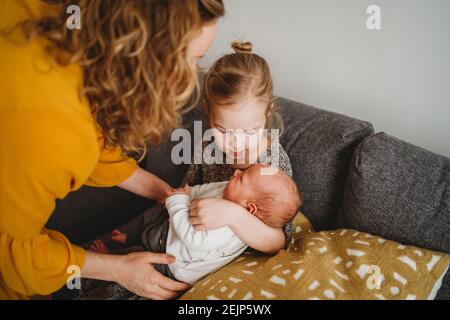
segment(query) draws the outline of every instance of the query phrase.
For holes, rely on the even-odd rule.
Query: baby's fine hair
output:
[[[283,127],[283,122],[281,117],[278,112],[275,102],[276,98],[273,94],[273,82],[269,67],[264,58],[252,52],[254,46],[249,42],[241,42],[235,41],[231,45],[235,53],[225,55],[216,61],[211,67],[205,76],[203,86],[203,104],[210,120],[213,115],[212,108],[215,106],[226,106],[235,103],[240,99],[248,96],[255,99],[263,104],[266,108],[266,129],[279,129],[281,134]]]
[[[260,189],[255,200],[258,209],[256,215],[260,219],[269,226],[276,228],[280,228],[289,222],[294,218],[303,202],[303,197],[301,192],[294,180],[281,170],[279,169],[277,173],[277,179],[273,179],[270,185]]]

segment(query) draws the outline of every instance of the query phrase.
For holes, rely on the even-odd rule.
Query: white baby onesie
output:
[[[170,221],[166,249],[166,253],[176,257],[176,262],[168,266],[175,277],[180,281],[192,284],[204,276],[212,272],[229,263],[243,252],[247,247],[228,226],[219,229],[203,231],[195,231],[189,220],[189,208],[191,199],[214,198],[222,198],[224,189],[228,181],[194,186],[190,188],[190,195],[182,194],[173,195],[167,198],[166,203]]]

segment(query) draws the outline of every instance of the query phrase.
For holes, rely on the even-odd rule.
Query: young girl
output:
[[[262,57],[252,52],[252,43],[232,42],[235,53],[225,55],[213,64],[205,76],[203,87],[203,104],[209,120],[208,126],[213,130],[215,149],[223,152],[222,158],[214,155],[215,159],[232,159],[232,163],[214,163],[214,159],[204,159],[201,164],[191,164],[183,183],[193,186],[207,183],[227,181],[232,177],[236,169],[244,170],[254,163],[275,164],[292,178],[292,170],[288,155],[276,139],[267,134],[275,129],[282,130],[282,120],[276,109],[272,80],[268,64]],[[227,226],[231,228],[249,247],[268,254],[275,254],[289,242],[293,229],[292,223],[286,224],[283,229],[273,229],[254,216],[248,214],[246,209],[232,202],[222,199],[202,199],[193,201],[190,208],[190,221],[197,231],[216,229]],[[121,239],[120,231],[114,229],[113,238]],[[204,141],[202,151],[210,147],[210,142]],[[149,221],[155,213],[148,211]],[[99,243],[94,243],[94,249],[99,249]],[[139,222],[134,225],[142,225],[146,223]]]
[[[191,164],[183,183],[191,186],[214,182],[228,181],[234,175],[236,170],[245,170],[255,163],[278,164],[279,168],[292,178],[291,165],[287,154],[277,139],[272,139],[267,129],[282,129],[282,122],[274,102],[272,79],[268,65],[262,57],[252,53],[252,43],[233,42],[232,46],[236,53],[226,55],[216,61],[206,75],[204,81],[203,103],[209,120],[209,125],[213,132],[215,148],[223,152],[223,158],[233,159],[232,164],[215,163],[206,165],[204,158],[202,164]],[[294,227],[290,221],[283,229],[270,227],[236,203],[223,199],[210,198],[191,201],[189,220],[197,231],[217,229],[227,226],[244,242],[250,247],[258,251],[269,254],[275,254],[289,242]],[[110,238],[126,248],[133,243],[145,243],[148,232],[154,232],[155,224],[163,223],[167,216],[160,211],[161,207],[152,207],[140,216],[118,230],[114,230]],[[139,299],[139,297],[114,284],[97,287],[90,283],[85,283],[80,299]],[[103,252],[108,249],[100,239],[91,245],[91,250]],[[146,250],[134,246],[132,250]],[[211,142],[204,142],[205,149]],[[272,144],[278,144],[274,149]]]
[[[235,52],[224,56],[214,63],[206,75],[204,81],[203,90],[204,98],[203,103],[208,116],[210,126],[214,133],[214,142],[224,154],[224,159],[228,157],[234,160],[234,164],[191,164],[184,181],[187,185],[194,185],[229,180],[236,169],[245,169],[252,164],[250,159],[256,159],[257,163],[277,164],[287,175],[292,176],[292,171],[288,155],[276,139],[273,143],[278,143],[277,148],[272,148],[270,135],[266,134],[271,129],[282,131],[282,120],[276,109],[272,80],[268,64],[263,58],[256,54],[252,53],[252,44],[248,42],[244,43],[236,42],[231,44]],[[247,214],[246,209],[222,199],[201,199],[193,202],[191,206],[190,219],[196,230],[208,230],[228,226],[245,242],[251,247],[259,251],[270,254],[276,253],[290,240],[293,228],[292,223],[288,223],[282,230],[272,229],[253,216]],[[242,136],[236,138],[237,132]],[[205,141],[204,148],[209,143]],[[264,131],[259,129],[268,129]]]

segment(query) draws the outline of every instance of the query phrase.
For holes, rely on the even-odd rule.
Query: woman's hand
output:
[[[190,209],[189,220],[196,231],[200,231],[216,229],[227,226],[231,227],[237,222],[240,215],[251,214],[241,206],[228,200],[210,198],[212,199],[196,199],[191,202]]]
[[[139,252],[122,255],[98,254],[87,250],[85,263],[81,271],[82,278],[85,278],[116,282],[137,295],[148,298],[158,300],[163,300],[175,298],[191,287],[186,283],[178,282],[164,276],[155,269],[151,264],[169,264],[175,261],[175,257],[165,254],[146,252]]]
[[[172,191],[173,189],[171,186],[161,179],[153,174],[141,168],[139,168],[126,180],[117,186],[121,188],[134,193],[143,197],[155,200],[160,204],[164,204],[166,199]]]
[[[191,287],[187,284],[175,281],[164,276],[155,269],[151,264],[169,264],[174,262],[175,258],[169,255],[165,254],[145,252],[137,252],[125,255],[119,260],[114,277],[115,281],[130,291],[140,296],[156,300],[165,300],[175,298]]]

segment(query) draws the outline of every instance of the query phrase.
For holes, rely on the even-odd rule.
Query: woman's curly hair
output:
[[[159,143],[165,131],[174,128],[179,124],[182,111],[198,87],[197,72],[187,57],[188,44],[200,31],[202,25],[224,15],[223,0],[44,0],[45,3],[57,6],[58,14],[29,20],[20,25],[28,38],[38,35],[49,40],[48,50],[58,63],[62,65],[76,63],[83,67],[84,81],[82,93],[88,100],[93,115],[101,129],[106,147],[121,147],[125,153],[137,154],[144,157],[148,141]],[[76,4],[81,8],[81,30],[68,30],[65,24],[68,16],[66,12],[67,6]]]

